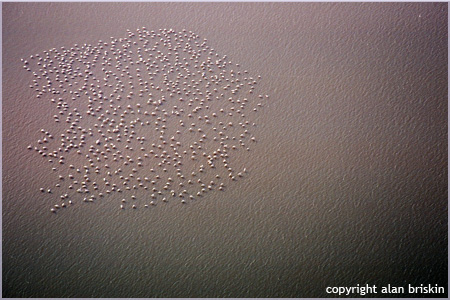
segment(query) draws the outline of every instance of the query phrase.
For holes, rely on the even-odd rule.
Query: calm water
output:
[[[404,286],[426,284],[447,284],[447,4],[395,4],[219,3],[83,4],[5,3],[3,10],[3,297],[326,297],[325,287],[364,284]],[[145,26],[149,30],[168,28],[193,30],[217,51],[261,78],[258,85],[270,98],[255,120],[258,125],[253,131],[259,138],[249,156],[236,156],[237,162],[247,166],[251,172],[224,193],[214,192],[189,206],[170,203],[149,210],[121,211],[117,209],[118,198],[78,207],[54,215],[48,211],[58,195],[43,195],[38,188],[53,185],[57,178],[45,160],[25,148],[35,141],[41,128],[57,128],[52,119],[53,107],[49,101],[37,100],[29,87],[31,76],[23,69],[21,59],[48,49],[107,40],[111,37],[125,37],[126,31]]]

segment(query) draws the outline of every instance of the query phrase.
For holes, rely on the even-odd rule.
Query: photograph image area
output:
[[[7,298],[349,298],[447,298],[448,290],[448,3],[79,3],[2,3],[2,183],[2,297]]]

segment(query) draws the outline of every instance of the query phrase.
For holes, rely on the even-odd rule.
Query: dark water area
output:
[[[325,288],[376,285],[379,292],[365,297],[447,297],[448,277],[448,98],[448,3],[16,3],[3,3],[3,86],[2,289],[4,297],[333,297]],[[55,124],[53,116],[58,113],[48,92],[36,99],[32,74],[25,69],[21,60],[50,49],[110,41],[111,37],[122,38],[142,27],[148,30],[172,29],[178,33],[185,29],[199,35],[214,51],[257,79],[256,94],[249,97],[249,108],[257,107],[257,113],[246,112],[246,118],[257,125],[248,128],[257,139],[248,151],[230,152],[230,165],[237,173],[246,168],[242,178],[227,182],[225,191],[213,189],[200,198],[182,205],[179,201],[158,202],[156,206],[119,209],[122,199],[132,194],[112,193],[87,204],[75,191],[67,190],[74,204],[52,213],[49,208],[62,201],[54,184],[60,181],[57,175],[69,176],[70,169],[54,173],[48,159],[26,148],[42,138],[41,127],[58,136],[68,128],[65,117]],[[438,285],[445,288],[445,294],[403,293],[381,293],[381,287],[389,285],[398,287]],[[138,201],[149,199],[151,191],[137,189]],[[87,97],[81,96],[78,101],[81,112],[87,110]],[[188,144],[192,138],[187,131],[181,138]],[[87,142],[93,143],[102,136],[95,133]],[[53,193],[42,193],[39,188],[52,189]],[[169,129],[176,124],[169,119],[167,125]],[[177,176],[174,170],[168,170],[168,176]],[[134,140],[130,145],[137,148],[141,145]],[[183,167],[197,167],[193,161]],[[210,110],[219,111],[221,106],[212,106]],[[146,128],[136,133],[147,134]],[[77,158],[72,164],[84,162]]]

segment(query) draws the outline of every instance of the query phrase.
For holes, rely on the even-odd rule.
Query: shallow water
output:
[[[325,287],[364,284],[407,286],[432,283],[447,285],[447,4],[412,4],[202,3],[103,4],[85,3],[8,3],[3,7],[3,297],[326,297]],[[26,147],[39,139],[41,127],[57,132],[67,125],[54,123],[55,106],[47,99],[36,99],[34,91],[29,88],[31,77],[19,59],[50,49],[123,37],[128,29],[133,31],[144,26],[149,30],[168,28],[191,30],[207,40],[211,47],[255,76],[262,75],[257,88],[271,96],[254,117],[252,132],[258,139],[250,152],[232,156],[238,166],[246,166],[249,171],[244,178],[233,183],[224,192],[214,191],[188,205],[171,202],[146,209],[118,210],[122,196],[113,195],[94,203],[83,203],[52,214],[48,209],[60,199],[58,194],[42,194],[38,188],[52,186],[59,180],[46,160]]]

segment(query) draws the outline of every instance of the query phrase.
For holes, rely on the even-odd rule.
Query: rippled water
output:
[[[54,3],[7,3],[3,8],[3,297],[323,297],[327,286],[346,286],[369,283],[378,285],[447,284],[447,4],[400,4],[216,3],[138,3],[134,4]],[[158,203],[155,207],[119,210],[122,196],[114,193],[93,203],[80,203],[52,215],[49,208],[61,203],[60,193],[40,193],[40,187],[53,187],[63,173],[52,171],[48,159],[26,148],[41,138],[41,127],[51,133],[65,130],[68,124],[54,122],[55,105],[46,94],[40,100],[29,86],[34,77],[23,68],[22,58],[54,48],[95,43],[121,37],[142,27],[155,31],[161,29],[190,30],[203,37],[214,50],[256,77],[261,75],[257,85],[261,92],[270,96],[252,118],[252,134],[258,138],[250,150],[233,154],[233,169],[248,168],[248,174],[229,185],[225,191],[211,190],[206,196],[184,205],[177,202]],[[139,190],[138,199],[148,196],[148,191]],[[142,146],[134,141],[132,147]]]

